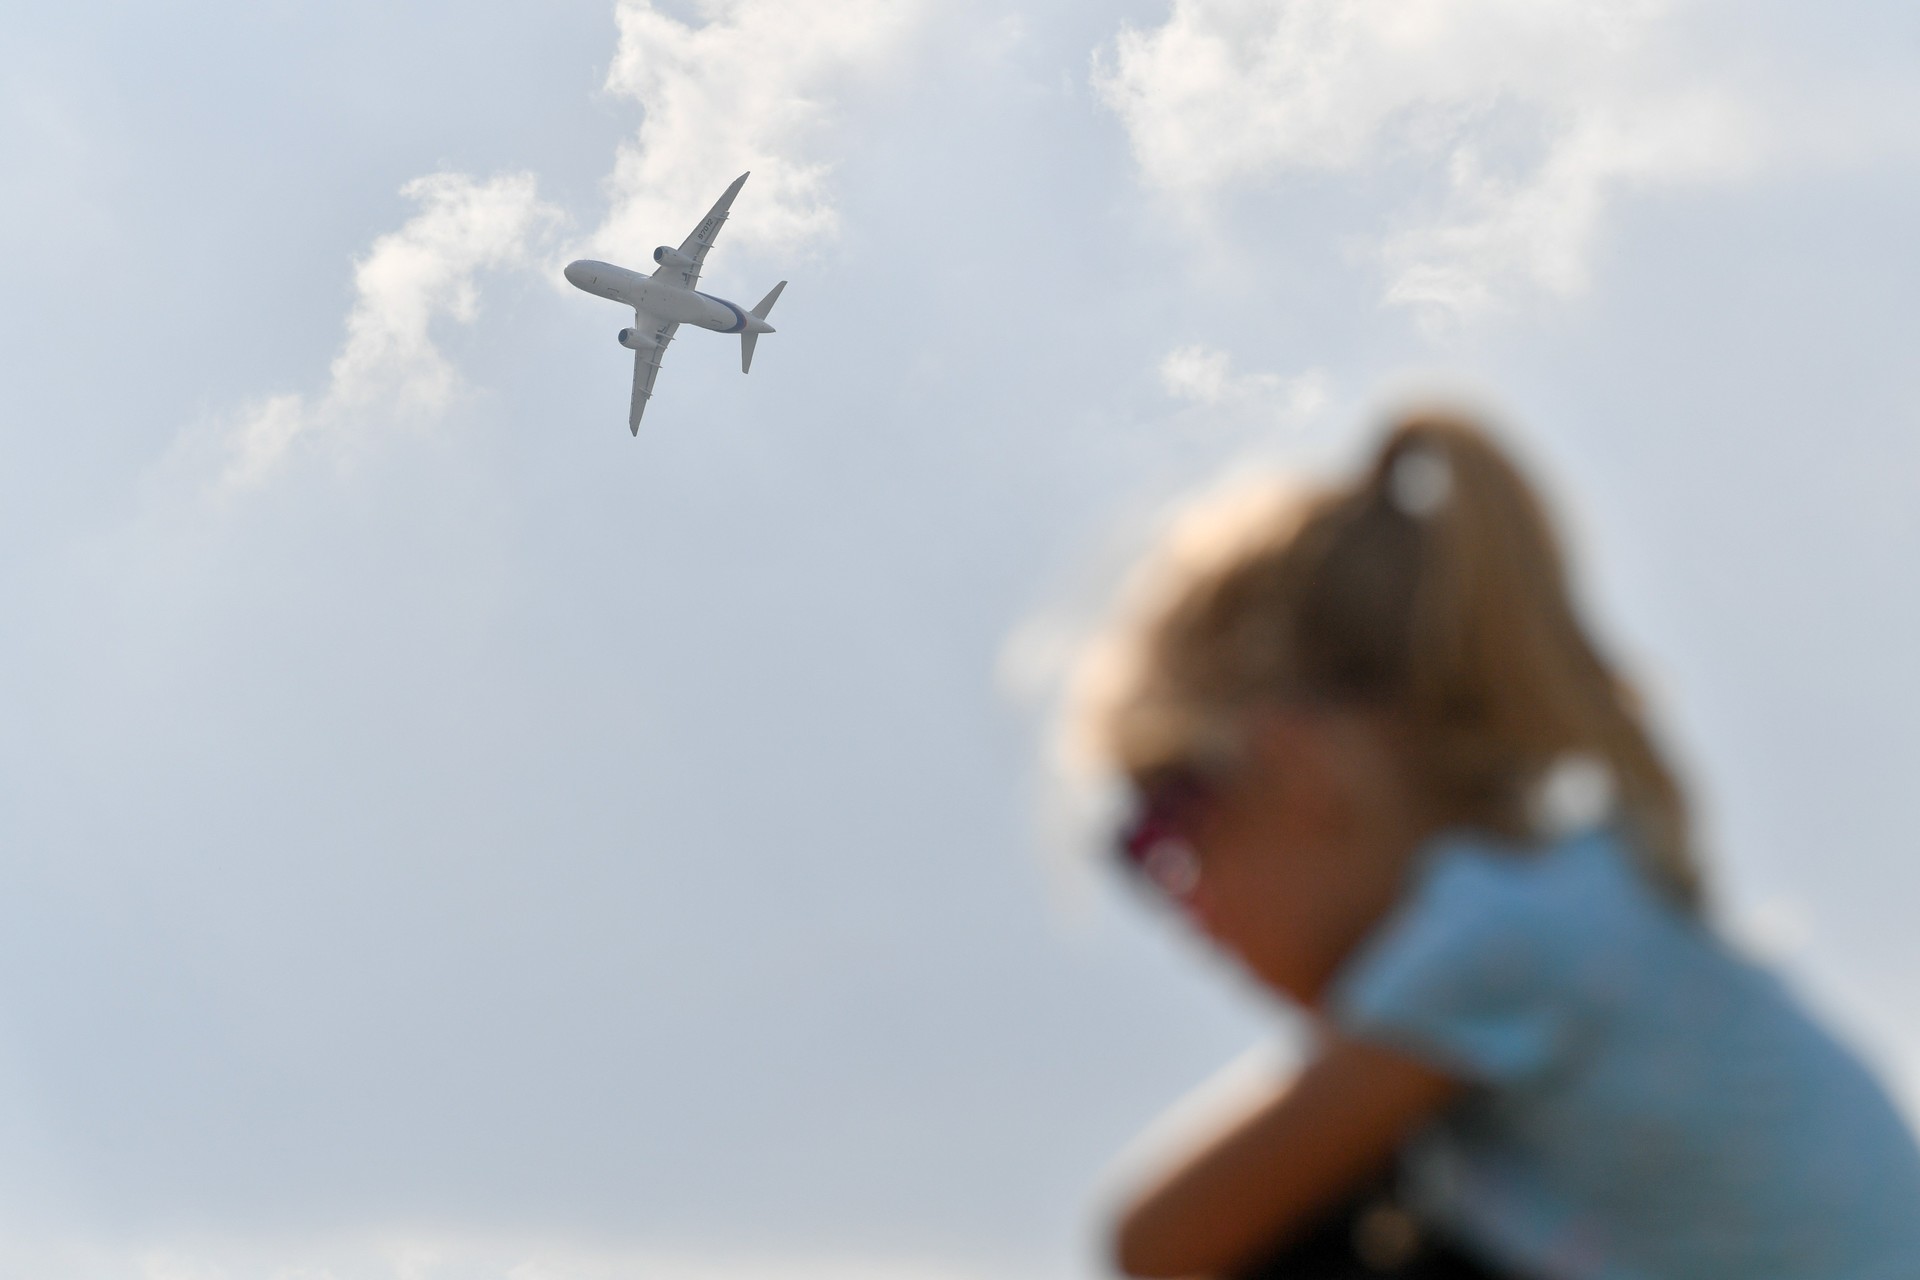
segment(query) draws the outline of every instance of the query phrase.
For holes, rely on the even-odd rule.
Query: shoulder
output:
[[[1593,828],[1552,844],[1536,847],[1516,846],[1479,833],[1461,832],[1443,835],[1424,850],[1397,922],[1411,934],[1479,941],[1477,951],[1530,947],[1538,960],[1565,956],[1595,945],[1608,945],[1651,915],[1668,915],[1645,885],[1623,840],[1608,828]]]
[[[1430,1059],[1468,1078],[1509,1082],[1540,1072],[1565,1056],[1598,1012],[1608,962],[1631,953],[1631,935],[1648,906],[1616,837],[1596,830],[1541,849],[1518,848],[1476,833],[1448,833],[1423,850],[1403,901],[1344,965],[1328,1001],[1335,1022],[1352,1034],[1382,1040]]]

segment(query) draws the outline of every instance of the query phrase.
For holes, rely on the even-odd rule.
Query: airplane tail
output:
[[[758,336],[764,332],[774,332],[773,327],[763,322],[783,290],[787,282],[782,280],[750,311],[751,321],[741,335],[742,345],[742,368],[743,374],[749,371]]]

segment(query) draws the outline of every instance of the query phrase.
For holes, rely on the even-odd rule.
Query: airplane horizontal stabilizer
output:
[[[772,307],[784,289],[787,281],[782,280],[751,310],[751,315],[759,319],[764,319],[769,313]]]

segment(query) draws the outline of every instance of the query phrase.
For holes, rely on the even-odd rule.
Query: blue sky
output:
[[[1064,858],[1046,823],[1046,705],[1062,649],[1173,498],[1238,467],[1337,465],[1398,390],[1439,385],[1490,398],[1565,505],[1597,618],[1648,686],[1699,790],[1730,929],[1768,949],[1909,1097],[1920,1097],[1910,780],[1920,768],[1917,296],[1920,176],[1910,129],[1920,22],[1905,6],[1609,0],[1452,0],[1377,12],[1319,0],[997,6],[931,0],[543,4],[207,4],[25,14],[9,22],[0,339],[9,355],[0,446],[0,857],[1,1269],[71,1277],[1065,1277],[1099,1274],[1089,1235],[1107,1162],[1165,1103],[1286,1022],[1148,911]],[[747,379],[730,340],[683,330],[637,441],[626,432],[625,316],[558,279],[570,256],[642,262],[752,169],[704,283],[739,301],[791,280]]]

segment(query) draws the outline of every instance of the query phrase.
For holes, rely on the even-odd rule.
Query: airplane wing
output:
[[[668,322],[636,310],[634,328],[652,338],[654,344],[635,349],[634,374],[630,412],[630,429],[635,436],[660,367],[665,348],[672,340],[679,326],[677,322]]]
[[[696,286],[707,254],[727,218],[730,206],[750,174],[742,174],[726,190],[679,248],[680,254],[692,260],[693,266],[686,270],[662,264],[654,273],[652,277],[691,290]]]

